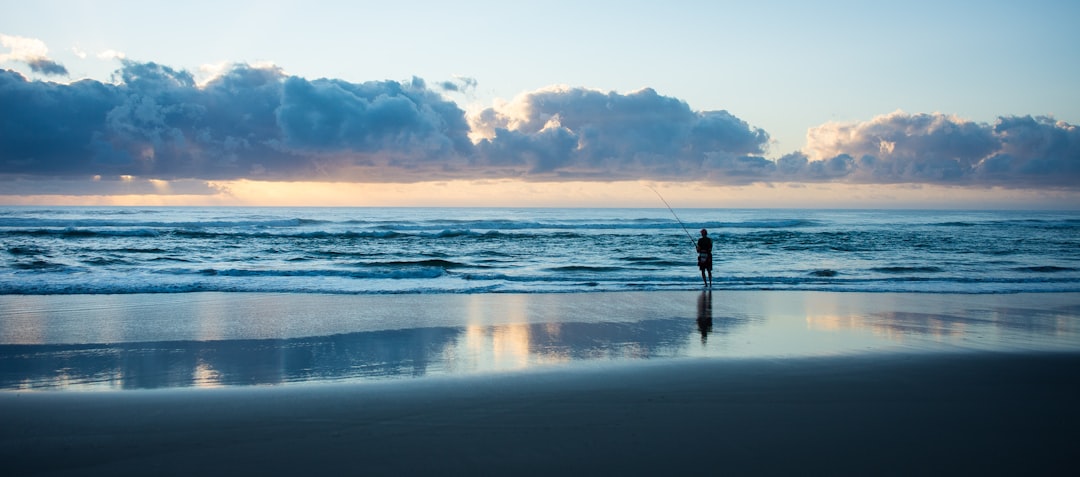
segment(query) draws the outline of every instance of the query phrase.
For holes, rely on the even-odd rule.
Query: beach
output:
[[[1080,390],[1075,378],[1080,360],[1074,355],[994,355],[926,356],[881,359],[825,358],[798,360],[698,361],[635,365],[588,371],[285,388],[0,395],[4,425],[3,456],[8,475],[296,475],[342,473],[362,475],[479,474],[539,475],[613,473],[625,475],[652,475],[672,473],[758,475],[1066,475],[1072,467],[1080,413],[1075,406]]]
[[[434,296],[141,295],[107,297],[36,297],[37,309],[20,297],[0,297],[5,323],[19,318],[20,329],[77,309],[118,329],[129,328],[123,309],[142,320],[216,309],[218,340],[189,340],[192,330],[179,325],[147,342],[130,329],[128,345],[13,344],[10,332],[3,347],[5,374],[24,372],[28,362],[51,366],[55,356],[35,361],[25,355],[65,354],[77,379],[80,354],[111,354],[128,363],[115,369],[95,364],[94,370],[112,378],[63,386],[36,373],[40,390],[12,387],[0,394],[0,454],[8,475],[287,475],[338,472],[367,475],[486,474],[539,475],[601,473],[651,475],[672,473],[758,475],[945,475],[1063,475],[1070,472],[1080,418],[1079,342],[1080,296],[1074,294],[963,295],[716,291],[704,292]],[[252,337],[246,317],[229,326],[230,307],[249,299],[268,304],[261,323],[322,302],[322,330],[264,326]],[[354,353],[381,341],[428,348],[422,369],[412,353],[377,373],[344,371],[343,359],[361,368],[381,359]],[[275,378],[241,368],[267,354],[245,354],[251,348],[307,348],[304,367],[321,373],[300,374],[281,363]],[[114,374],[162,373],[217,371],[217,380],[142,380]],[[405,308],[440,318],[431,326],[407,321],[411,334],[387,322]],[[161,355],[225,354],[188,368],[162,359]],[[99,327],[56,323],[69,343]],[[340,334],[361,325],[342,316],[366,312],[362,330]],[[149,359],[139,341],[160,351]],[[160,350],[171,343],[204,343]],[[345,355],[326,350],[344,346]]]

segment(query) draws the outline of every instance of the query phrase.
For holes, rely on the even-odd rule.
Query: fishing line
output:
[[[657,190],[650,186],[646,186],[651,190],[657,195],[673,215],[676,219],[694,246],[697,247],[697,243],[694,239],[692,235],[690,234],[681,220],[672,208]]]

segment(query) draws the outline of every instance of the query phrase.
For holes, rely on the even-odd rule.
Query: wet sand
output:
[[[486,364],[458,372],[383,375],[293,381],[289,384],[235,385],[206,389],[189,384],[132,390],[0,391],[0,458],[6,475],[481,475],[672,475],[1071,475],[1080,446],[1080,344],[1077,340],[1077,295],[954,296],[890,294],[716,293],[705,314],[699,302],[704,294],[589,294],[569,296],[425,297],[424,311],[441,316],[440,330],[467,316],[475,328],[433,341],[430,329],[401,342],[422,348],[476,334],[493,338],[438,348],[440,356],[487,343],[479,355],[494,355]],[[269,341],[249,341],[242,322],[220,348],[197,347],[194,354],[240,353],[252,344],[281,348],[308,346],[320,357],[333,348],[363,349],[380,342],[398,346],[399,331],[367,330],[345,342],[281,336]],[[521,367],[499,367],[499,332],[528,337]],[[45,324],[70,316],[64,310],[96,310],[104,317],[120,308],[84,306],[91,301],[45,299]],[[21,373],[26,353],[69,355],[75,351],[7,344],[8,373]],[[32,308],[12,308],[10,299],[0,315],[32,325],[40,321]],[[155,297],[111,298],[146,313]],[[142,351],[102,347],[92,353],[120,353],[120,362],[137,359]],[[152,343],[159,348],[196,330],[178,329]],[[298,297],[305,300],[354,308],[353,299]],[[614,359],[595,359],[597,350],[621,350]],[[174,319],[189,309],[174,303],[165,308]],[[99,330],[64,325],[71,336]],[[596,322],[586,327],[557,327],[571,320]],[[700,319],[708,317],[712,331],[698,335]],[[410,297],[365,302],[404,305]],[[353,363],[338,355],[327,370]],[[147,372],[147,361],[120,370]],[[186,351],[166,348],[150,360]],[[464,366],[444,357],[446,369]],[[198,295],[167,300],[208,300]],[[113,320],[110,325],[123,330],[126,322]],[[231,303],[253,298],[224,296]],[[573,355],[553,364],[544,359]],[[70,363],[52,358],[34,363]],[[532,324],[515,332],[516,321]]]
[[[785,359],[686,359],[510,374],[342,384],[80,393],[0,393],[0,452],[6,475],[313,475],[335,473],[355,475],[669,475],[686,472],[698,475],[1064,475],[1074,470],[1080,420],[1080,355],[975,353],[958,355],[919,355]]]

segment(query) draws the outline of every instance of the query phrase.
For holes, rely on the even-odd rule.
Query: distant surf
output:
[[[364,208],[0,207],[0,294],[101,294],[194,292],[201,291],[378,294],[415,293],[522,293],[696,289],[699,284],[694,251],[681,225],[664,209]],[[1080,291],[1080,213],[1045,211],[912,211],[684,209],[678,214],[689,230],[708,229],[715,242],[714,289],[776,289],[833,291],[991,293]]]

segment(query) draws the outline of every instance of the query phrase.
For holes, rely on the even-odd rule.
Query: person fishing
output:
[[[698,265],[701,272],[703,282],[706,287],[711,287],[712,278],[711,274],[712,270],[712,241],[707,235],[707,230],[703,228],[700,232],[702,237],[695,242],[693,238],[689,233],[684,224],[670,205],[656,189],[649,187],[661,200],[679,223],[687,237],[695,245],[698,255]]]
[[[711,274],[713,266],[712,263],[712,240],[708,237],[708,233],[706,229],[700,229],[701,238],[697,240],[696,247],[698,254],[698,266],[701,272],[702,279],[706,287],[711,287],[712,278]],[[706,279],[706,273],[708,278]]]

